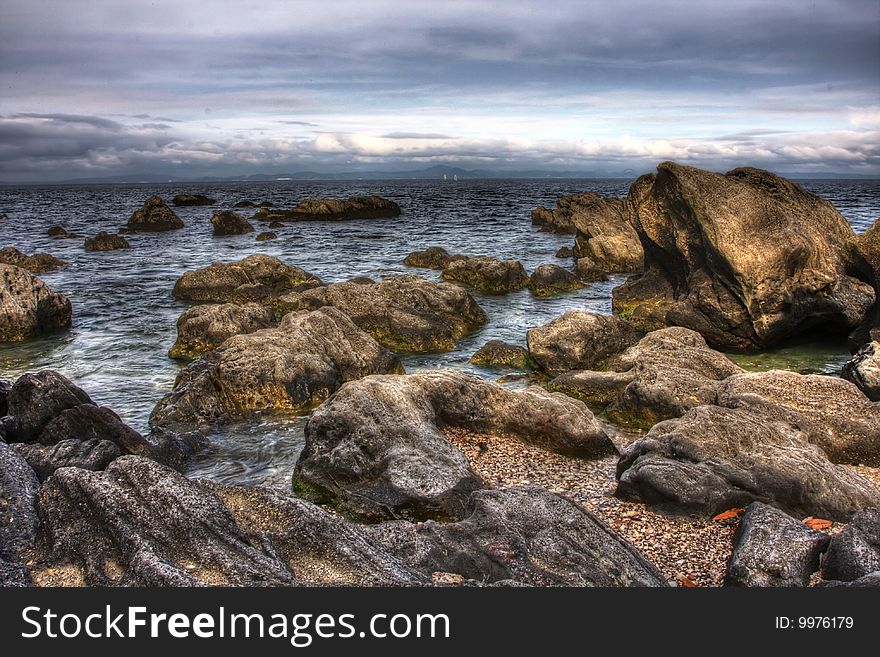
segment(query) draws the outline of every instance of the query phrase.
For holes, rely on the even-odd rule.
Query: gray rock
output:
[[[169,357],[176,359],[193,359],[219,346],[227,339],[235,335],[251,333],[258,330],[275,326],[277,322],[273,310],[257,303],[249,303],[244,305],[230,304],[206,304],[193,307],[185,311],[177,321],[177,340],[169,352]]]
[[[47,253],[37,253],[29,256],[24,254],[13,247],[8,246],[0,249],[0,264],[9,265],[19,267],[33,273],[44,273],[54,271],[64,266],[65,262]]]
[[[158,232],[183,228],[184,223],[171,209],[160,196],[155,195],[148,198],[142,207],[134,212],[127,223],[127,228],[139,232]]]
[[[7,397],[8,415],[13,416],[17,425],[14,440],[22,442],[36,441],[44,428],[64,411],[80,405],[93,403],[88,394],[58,372],[51,370],[44,370],[31,374],[25,374],[18,378],[11,387]]]
[[[180,194],[174,196],[172,200],[173,205],[178,206],[203,206],[216,204],[216,200],[201,194]]]
[[[836,581],[838,580],[823,581],[818,583],[818,587],[841,587],[864,588],[873,588],[880,587],[880,569],[853,581],[846,582]]]
[[[513,260],[500,260],[495,258],[479,256],[450,261],[443,270],[441,277],[445,280],[464,284],[486,294],[502,294],[522,289],[528,285],[529,279],[528,275],[520,262]]]
[[[820,555],[827,549],[830,538],[825,534],[810,529],[805,524],[770,506],[755,501],[747,509],[734,536],[733,552],[726,572],[724,584],[728,586],[767,587],[809,587],[811,575],[819,570]]]
[[[24,459],[10,445],[0,442],[0,559],[12,562],[21,562],[23,554],[34,547],[38,525],[38,520],[35,505],[36,496],[40,486],[36,475]]]
[[[857,352],[850,361],[843,365],[842,376],[856,385],[871,401],[880,402],[880,342],[875,340],[868,343]]]
[[[23,269],[15,266],[0,264],[0,342],[10,342],[19,341],[70,326],[72,317],[72,306],[67,297],[52,290],[40,279]]]
[[[664,511],[712,516],[726,510],[759,501],[772,505],[796,517],[814,516],[847,522],[857,511],[880,504],[880,492],[868,481],[845,467],[832,464],[821,449],[810,442],[807,436],[793,425],[753,414],[749,409],[730,409],[713,406],[701,406],[691,410],[681,418],[659,423],[644,437],[634,442],[623,451],[617,467],[617,496],[629,500],[638,500]]]
[[[211,221],[214,236],[221,236],[238,235],[255,232],[254,227],[241,215],[231,210],[214,210],[212,214]]]
[[[113,441],[94,438],[83,440],[72,438],[62,440],[50,446],[33,443],[15,443],[11,445],[27,462],[42,482],[53,474],[55,470],[64,467],[76,467],[89,470],[103,470],[116,458],[123,453],[119,446]]]
[[[584,284],[572,273],[556,265],[546,264],[538,267],[530,276],[528,287],[536,296],[543,297],[554,296],[564,292],[583,288]]]
[[[28,570],[26,566],[18,563],[10,562],[0,558],[0,588],[20,588],[34,586]]]
[[[8,413],[7,398],[13,384],[12,381],[5,379],[0,379],[0,418],[5,417]]]
[[[873,507],[863,510],[853,516],[848,526],[832,537],[828,550],[823,560],[822,573],[823,579],[850,582],[860,579],[880,570],[880,504]]]

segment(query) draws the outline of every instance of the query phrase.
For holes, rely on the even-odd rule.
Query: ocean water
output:
[[[573,237],[541,232],[531,226],[530,210],[537,205],[553,206],[560,195],[592,190],[607,195],[625,195],[630,180],[550,180],[362,181],[108,185],[0,187],[0,210],[10,217],[0,223],[0,246],[11,245],[28,254],[44,250],[68,262],[66,267],[40,277],[70,298],[74,309],[72,330],[18,344],[0,344],[0,377],[9,378],[41,368],[56,368],[82,386],[96,402],[110,407],[136,429],[147,432],[147,418],[155,403],[171,389],[180,366],[166,355],[176,336],[176,319],[189,306],[170,297],[173,284],[182,273],[218,261],[234,261],[254,253],[266,253],[303,268],[332,283],[356,276],[380,277],[409,272],[437,280],[439,272],[405,267],[401,262],[409,252],[434,245],[470,255],[486,255],[520,260],[529,271],[546,262],[571,267],[573,261],[554,258],[559,247],[572,245]],[[128,236],[132,250],[101,253],[85,253],[82,239],[54,240],[45,234],[53,224],[90,237],[101,230],[116,231],[150,194],[158,194],[167,200],[179,193],[200,193],[219,200],[217,207],[229,207],[241,200],[270,201],[279,207],[292,207],[305,198],[377,194],[398,202],[404,214],[397,219],[294,223],[277,230],[277,241],[255,242],[254,234],[219,238],[211,236],[211,207],[174,208],[187,226],[179,231]],[[302,443],[305,418],[272,416],[243,421],[211,437],[212,447],[191,464],[189,474],[234,483],[287,486]],[[407,372],[450,366],[496,379],[499,373],[471,366],[467,360],[480,345],[493,338],[524,345],[526,331],[574,308],[610,313],[611,291],[624,277],[614,277],[560,297],[539,300],[525,290],[500,297],[473,294],[490,318],[487,327],[461,340],[454,352],[402,356]],[[744,367],[759,369],[778,367],[804,372],[836,372],[849,355],[843,342],[796,344],[759,355],[735,356]],[[806,188],[833,202],[859,234],[880,215],[880,181],[811,181],[801,182]]]

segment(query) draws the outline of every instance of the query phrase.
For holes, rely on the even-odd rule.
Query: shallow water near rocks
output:
[[[10,217],[0,223],[0,246],[11,245],[27,253],[46,251],[68,262],[66,268],[40,276],[52,287],[70,297],[74,310],[72,330],[23,343],[0,345],[0,378],[14,378],[25,372],[51,367],[73,379],[98,402],[110,407],[137,430],[148,431],[147,419],[155,403],[171,389],[180,366],[166,356],[176,337],[176,319],[188,305],[171,298],[172,285],[183,272],[219,261],[233,261],[254,253],[268,253],[335,283],[355,276],[380,277],[408,272],[437,280],[439,272],[405,267],[401,261],[411,251],[438,244],[452,252],[519,259],[529,271],[546,262],[572,268],[574,262],[553,257],[558,248],[572,245],[573,236],[542,233],[530,225],[530,210],[537,205],[553,206],[560,195],[592,190],[607,195],[625,195],[630,180],[545,180],[367,181],[228,183],[0,187],[0,210]],[[303,441],[304,418],[272,416],[243,421],[211,436],[211,446],[190,465],[189,474],[229,483],[287,487]],[[610,313],[612,289],[625,279],[618,276],[557,298],[538,299],[526,290],[502,296],[474,295],[489,317],[489,325],[461,340],[453,353],[401,355],[408,372],[451,366],[494,379],[503,373],[472,366],[467,359],[490,338],[524,345],[526,331],[574,308]],[[253,234],[215,239],[211,234],[210,211],[244,200],[269,201],[284,209],[310,197],[345,197],[355,194],[378,194],[398,202],[404,214],[397,219],[294,223],[276,230],[279,240],[256,243]],[[52,224],[89,237],[101,230],[115,232],[152,193],[169,200],[179,193],[205,194],[218,200],[217,206],[173,208],[187,226],[174,232],[130,235],[131,251],[84,252],[83,239],[51,239],[45,233]],[[836,373],[848,356],[844,341],[793,344],[767,353],[731,356],[746,369],[784,368],[802,372]],[[810,181],[801,184],[833,203],[860,234],[880,215],[880,181]],[[266,227],[253,221],[258,232]]]

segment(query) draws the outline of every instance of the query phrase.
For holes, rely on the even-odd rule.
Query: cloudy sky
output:
[[[0,0],[0,180],[18,182],[151,172],[193,176],[312,171],[401,170],[443,164],[496,170],[578,171],[598,175],[642,172],[665,158],[718,170],[748,164],[784,172],[835,172],[880,175],[880,3],[875,0],[696,0],[540,1],[370,0],[313,2],[213,0]]]

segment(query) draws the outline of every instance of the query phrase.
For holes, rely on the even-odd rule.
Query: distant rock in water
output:
[[[0,342],[10,342],[19,341],[70,326],[72,317],[72,307],[67,297],[52,290],[43,281],[24,269],[10,265],[0,264]]]
[[[480,348],[469,360],[472,364],[497,368],[510,368],[524,370],[534,366],[528,350],[520,346],[510,344],[500,340],[490,340]]]
[[[0,213],[0,221],[8,220],[9,216],[5,213]]]
[[[572,249],[568,247],[562,247],[555,252],[555,257],[562,259],[571,258],[573,255]]]
[[[51,227],[47,230],[47,236],[58,239],[78,239],[82,237],[78,234],[69,232],[60,225],[56,225]]]
[[[500,260],[495,258],[481,256],[451,260],[443,270],[441,277],[445,280],[464,284],[486,294],[502,294],[522,289],[528,285],[529,277],[523,266],[519,261],[511,260]]]
[[[269,223],[269,228],[275,230],[282,228],[286,227],[285,226],[284,222],[283,222],[275,220]]]
[[[228,263],[215,263],[205,268],[184,273],[175,284],[172,293],[175,298],[198,303],[246,303],[252,301],[271,304],[282,294],[298,289],[323,284],[317,277],[297,267],[286,264],[274,257],[263,254],[255,254],[236,262]]]
[[[548,297],[585,287],[583,283],[573,274],[557,265],[545,264],[537,268],[530,277],[528,287],[537,297]]]
[[[446,249],[438,246],[433,246],[421,251],[412,252],[406,256],[403,262],[406,266],[443,270],[451,261],[467,259],[467,256],[450,254]]]
[[[120,235],[116,234],[110,234],[104,231],[100,231],[94,238],[86,238],[84,247],[86,251],[109,251],[121,249],[130,249],[131,247],[128,241]]]
[[[254,227],[241,215],[231,210],[215,210],[212,214],[211,221],[214,236],[221,236],[238,235],[255,232]]]
[[[849,336],[850,347],[853,352],[857,351],[865,344],[873,340],[880,341],[880,220],[876,220],[870,228],[855,240],[854,244],[857,258],[865,263],[864,270],[867,280],[872,282],[875,292],[875,303],[864,320]]]
[[[258,207],[257,204],[247,200],[243,200],[233,204],[233,208],[239,209],[243,209],[252,208]]]
[[[415,276],[393,276],[376,283],[361,281],[349,281],[289,294],[280,298],[277,305],[279,312],[335,306],[344,312],[362,329],[372,335],[377,342],[394,351],[412,352],[448,351],[455,348],[455,341],[488,322],[487,316],[469,293],[459,286],[448,283],[438,283]]]
[[[655,179],[647,179],[636,197],[637,230],[645,249],[645,274],[635,276],[613,291],[613,310],[645,332],[672,324],[700,331],[709,342],[724,347],[751,350],[767,348],[791,336],[817,327],[842,333],[859,325],[874,302],[874,292],[869,284],[851,275],[856,266],[850,245],[855,237],[851,227],[831,204],[807,192],[793,182],[758,169],[739,168],[722,175],[668,162],[659,165]]]
[[[278,235],[274,232],[269,231],[265,231],[260,233],[256,236],[255,241],[269,241],[278,239]]]
[[[133,213],[127,224],[128,228],[138,232],[158,232],[183,228],[184,223],[171,209],[160,196],[155,195],[148,198],[142,207]]]
[[[174,206],[202,206],[213,205],[217,203],[217,201],[204,195],[194,194],[181,194],[173,197],[172,202]]]
[[[65,262],[47,253],[38,253],[28,256],[19,251],[13,247],[9,246],[0,249],[0,264],[11,265],[22,268],[32,273],[45,273],[54,271],[64,266]]]
[[[277,321],[273,310],[257,303],[250,303],[242,305],[228,304],[206,304],[193,307],[185,311],[177,321],[177,340],[169,352],[169,357],[175,359],[193,359],[219,346],[226,340],[235,335],[251,333],[258,330],[275,326]]]
[[[844,378],[854,383],[871,401],[880,402],[880,342],[875,340],[867,344],[844,365],[842,374]]]
[[[331,199],[308,199],[303,201],[292,210],[268,210],[273,204],[266,202],[261,204],[261,210],[251,218],[258,220],[301,221],[333,221],[363,219],[393,218],[401,215],[401,210],[398,204],[382,197],[374,196],[352,196],[345,200]]]

